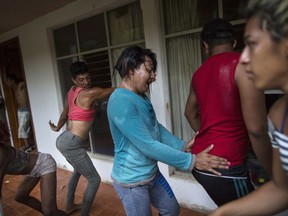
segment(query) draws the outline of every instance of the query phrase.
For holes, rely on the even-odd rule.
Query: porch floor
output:
[[[113,185],[105,183],[101,183],[100,187],[98,191],[93,205],[89,216],[125,216],[125,212],[121,202],[114,190]],[[14,200],[14,195],[17,188],[19,182],[22,178],[22,176],[18,176],[6,175],[3,182],[2,193],[2,199],[4,214],[6,216],[38,216],[43,215],[36,211],[25,205],[18,203]],[[57,168],[57,203],[59,209],[65,209],[65,204],[67,189],[67,185],[71,172],[63,169]],[[77,189],[76,194],[76,203],[82,203],[82,196],[87,184],[85,179],[81,176]],[[204,214],[185,208],[181,208],[180,216],[204,216]],[[32,192],[34,197],[40,198],[40,194],[39,183]],[[158,215],[157,211],[153,208],[153,216]],[[71,214],[72,216],[76,216],[80,214],[79,211]]]

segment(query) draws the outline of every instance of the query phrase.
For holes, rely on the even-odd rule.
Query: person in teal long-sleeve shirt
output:
[[[227,160],[221,157],[213,156],[208,153],[213,147],[213,144],[197,155],[191,155],[190,150],[193,143],[193,138],[188,142],[182,140],[174,135],[158,122],[152,105],[149,99],[145,94],[149,89],[150,84],[156,80],[156,71],[157,65],[156,54],[149,49],[144,49],[136,46],[125,48],[121,54],[116,64],[115,68],[119,73],[122,80],[120,88],[116,89],[110,97],[108,104],[108,117],[110,128],[115,146],[114,151],[115,153],[112,174],[112,178],[114,182],[114,187],[118,194],[124,206],[127,216],[147,216],[152,215],[151,210],[151,204],[158,209],[160,215],[179,215],[180,207],[168,183],[159,170],[157,163],[159,161],[184,170],[191,170],[195,167],[201,170],[209,171],[219,175],[213,168],[227,169],[229,164]]]

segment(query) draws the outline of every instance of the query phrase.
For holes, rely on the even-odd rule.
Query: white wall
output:
[[[34,124],[36,141],[38,146],[39,151],[51,153],[60,167],[72,170],[70,165],[55,147],[55,141],[57,137],[61,132],[57,133],[50,130],[48,123],[49,119],[56,123],[62,110],[62,104],[60,96],[60,91],[54,57],[53,47],[51,41],[49,28],[57,26],[65,25],[73,20],[89,16],[117,6],[125,4],[130,1],[124,0],[80,0],[78,1],[13,30],[0,36],[0,43],[15,37],[19,37],[24,67]],[[168,80],[165,56],[164,42],[162,39],[161,25],[159,11],[159,1],[155,0],[141,0],[141,5],[143,13],[146,46],[156,52],[159,64],[157,80],[153,85],[151,95],[151,99],[153,104],[159,121],[169,129],[171,129],[171,125]],[[173,190],[180,203],[188,207],[204,211],[213,209],[217,206],[211,200],[201,186],[191,178],[184,176],[169,175],[169,168],[166,164],[159,163],[161,171],[170,183]],[[104,182],[111,182],[110,176],[113,162],[113,158],[96,155],[91,155],[92,160]]]

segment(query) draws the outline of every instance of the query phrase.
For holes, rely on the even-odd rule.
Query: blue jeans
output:
[[[156,176],[152,181],[147,183],[147,184],[134,187],[128,188],[121,186],[114,181],[114,187],[120,198],[124,207],[127,216],[152,216],[151,208],[152,204],[158,211],[159,215],[168,216],[178,216],[180,212],[180,207],[178,202],[174,195],[173,191],[164,177],[159,171]]]
[[[78,182],[81,175],[83,175],[87,179],[88,183],[85,191],[83,197],[81,212],[81,216],[88,216],[90,209],[92,205],[101,181],[101,179],[92,162],[86,151],[82,146],[84,140],[74,135],[68,131],[64,131],[57,139],[56,144],[57,148],[71,165],[73,166],[74,170],[70,178],[68,185],[67,202],[67,206],[74,204],[75,193]]]

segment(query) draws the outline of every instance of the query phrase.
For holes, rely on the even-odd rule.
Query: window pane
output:
[[[92,86],[95,86],[103,88],[111,87],[111,79],[109,63],[108,51],[101,51],[103,52],[99,52],[86,55],[83,56],[84,61],[87,63],[92,80]]]
[[[92,153],[97,153],[109,155],[113,156],[114,154],[114,146],[112,138],[110,131],[107,115],[107,111],[108,97],[107,99],[97,100],[94,103],[94,104],[96,111],[94,115],[94,119],[91,130],[90,129],[91,135],[91,139]]]
[[[56,56],[58,57],[67,55],[74,54],[78,52],[76,42],[76,37],[74,24],[70,24],[72,25],[65,26],[65,27],[54,30],[54,38],[56,50]]]
[[[94,121],[91,130],[91,135],[90,139],[91,139],[92,152],[97,153],[110,155],[114,155],[114,146],[112,138],[109,127],[107,115],[107,108],[108,98],[103,99],[94,101],[94,104],[96,111],[94,115]],[[109,60],[108,51],[104,51],[102,52],[98,52],[83,56],[84,61],[87,63],[92,80],[92,86],[103,87],[101,88],[111,87],[111,78],[109,64]]]
[[[223,14],[224,18],[228,19],[230,21],[241,19],[243,19],[243,10],[244,12],[246,5],[247,7],[247,0],[223,0]]]
[[[217,0],[163,0],[163,10],[164,18],[165,34],[169,34],[193,29],[195,28],[202,27],[205,23],[218,16],[218,4]],[[209,7],[206,6],[209,5]]]
[[[61,91],[62,95],[63,103],[64,104],[66,97],[66,95],[70,88],[73,84],[71,80],[71,75],[69,69],[70,65],[75,61],[77,61],[77,60],[76,56],[75,58],[69,58],[56,61],[58,62],[58,67],[60,83]]]
[[[105,25],[104,16],[105,15],[101,14],[84,20],[77,23],[78,32],[80,45],[80,50],[83,51],[93,50],[93,49],[105,47],[107,46],[106,32]]]
[[[115,45],[123,43],[135,41],[144,39],[144,33],[143,26],[142,13],[139,2],[137,2],[129,5],[118,8],[109,12],[108,13],[108,22],[110,41],[111,45]]]
[[[193,131],[189,125],[184,115],[186,101],[188,97],[192,75],[201,63],[201,48],[200,35],[198,32],[197,34],[181,36],[179,37],[169,38],[166,43],[167,53],[168,73],[169,77],[170,95],[170,101],[171,103],[172,115],[173,133],[179,137],[185,140],[190,140],[193,134]]]

